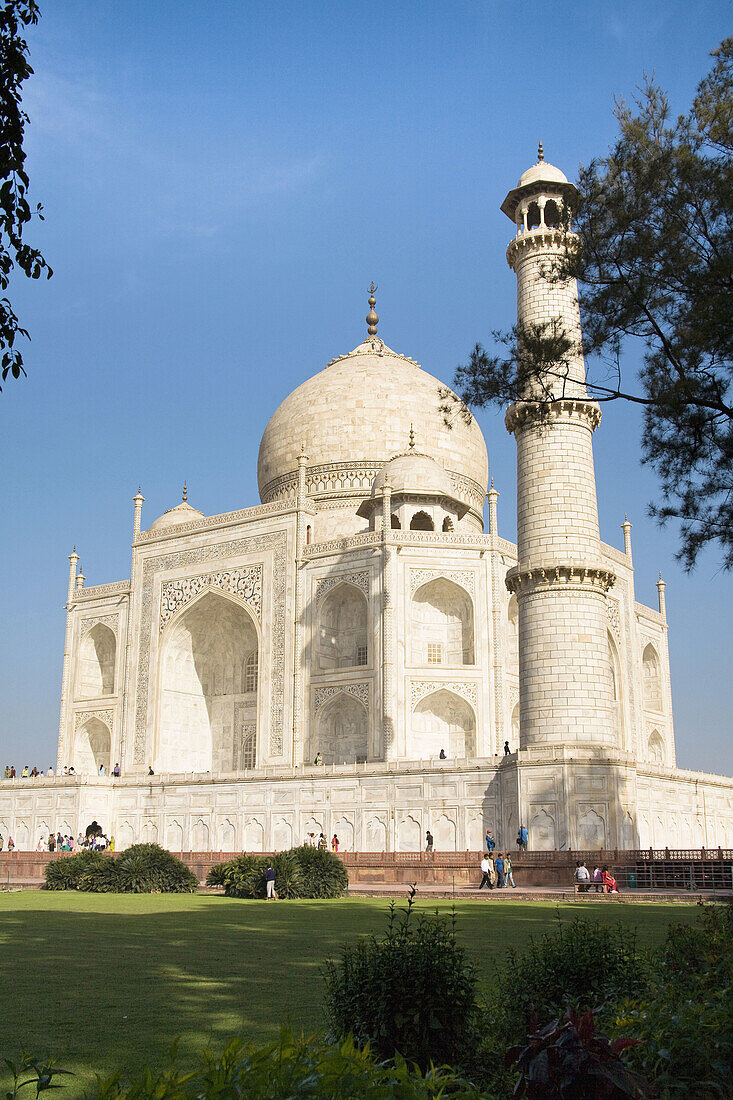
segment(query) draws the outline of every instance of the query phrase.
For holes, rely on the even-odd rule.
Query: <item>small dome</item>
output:
[[[568,180],[564,173],[558,168],[543,160],[538,162],[523,173],[520,178],[517,186],[520,187],[539,182],[545,182],[567,184]]]
[[[165,512],[153,522],[149,529],[151,531],[161,531],[204,517],[203,513],[197,510],[185,501],[182,502]]]
[[[388,475],[393,494],[407,493],[442,496],[452,498],[456,495],[451,479],[442,466],[428,455],[413,451],[393,457],[378,473],[373,483],[372,496],[382,496],[386,476]]]

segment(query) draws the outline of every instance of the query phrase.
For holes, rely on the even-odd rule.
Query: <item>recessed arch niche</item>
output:
[[[79,774],[98,774],[100,766],[104,765],[105,771],[108,775],[110,770],[111,736],[108,726],[97,717],[91,717],[82,724],[76,732],[74,744],[74,769]]]
[[[352,695],[340,691],[319,712],[317,723],[317,740],[316,751],[321,753],[324,764],[348,763],[366,760],[368,753],[368,717],[366,708]]]
[[[465,700],[447,689],[440,689],[424,697],[413,709],[407,756],[416,759],[438,757],[442,748],[450,760],[475,756],[475,718],[473,710]]]
[[[659,765],[663,765],[665,761],[664,743],[659,731],[655,729],[650,735],[648,743],[648,757],[651,762]]]
[[[507,611],[507,666],[513,673],[518,673],[519,667],[518,617],[518,604],[516,595],[512,595],[509,600]]]
[[[325,671],[343,668],[365,666],[368,662],[367,621],[367,602],[364,593],[354,585],[347,582],[340,582],[323,599],[319,607],[318,648],[318,668]]]
[[[649,642],[643,652],[643,683],[644,703],[646,708],[657,711],[661,711],[661,668],[658,654],[654,646]]]
[[[161,653],[156,770],[162,772],[230,772],[241,764],[243,738],[257,722],[257,694],[258,634],[252,615],[246,607],[222,594],[207,592],[185,608],[169,625]]]
[[[111,628],[102,623],[98,623],[87,632],[82,641],[80,650],[77,698],[96,698],[114,693],[116,646],[116,637]]]
[[[613,713],[617,744],[624,747],[625,741],[623,701],[623,693],[621,673],[621,664],[615,640],[609,630],[607,636],[612,687]]]
[[[411,664],[421,666],[436,664],[451,667],[474,664],[474,621],[473,602],[465,589],[444,577],[438,577],[420,586],[414,594],[411,605]]]

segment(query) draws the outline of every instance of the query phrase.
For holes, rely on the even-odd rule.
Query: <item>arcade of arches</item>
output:
[[[257,722],[258,636],[248,609],[222,596],[207,593],[186,609],[172,624],[162,652],[159,733],[155,770],[175,772],[191,771],[225,773],[240,767],[254,767],[253,731]]]

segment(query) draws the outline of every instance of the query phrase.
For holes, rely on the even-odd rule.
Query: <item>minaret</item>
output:
[[[578,192],[559,169],[545,162],[541,142],[536,164],[523,174],[516,189],[510,192],[500,209],[516,224],[516,235],[507,249],[507,260],[518,278],[518,326],[558,322],[574,342],[564,378],[547,375],[543,381],[554,397],[548,415],[538,422],[530,392],[508,409],[505,423],[517,442],[518,565],[507,573],[506,586],[517,595],[519,616],[520,684],[520,748],[541,745],[616,744],[612,707],[612,681],[608,647],[606,593],[616,579],[601,557],[592,445],[592,436],[601,419],[599,405],[587,397],[576,281],[555,281],[550,274],[553,263],[563,258],[570,231],[562,226],[564,208],[571,213]]]

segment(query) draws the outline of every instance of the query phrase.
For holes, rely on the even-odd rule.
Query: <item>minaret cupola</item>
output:
[[[541,140],[538,147],[538,161],[521,175],[517,187],[508,193],[501,207],[502,212],[515,224],[518,237],[528,233],[557,229],[562,225],[564,209],[571,214],[577,203],[578,191],[561,170],[545,160]]]

